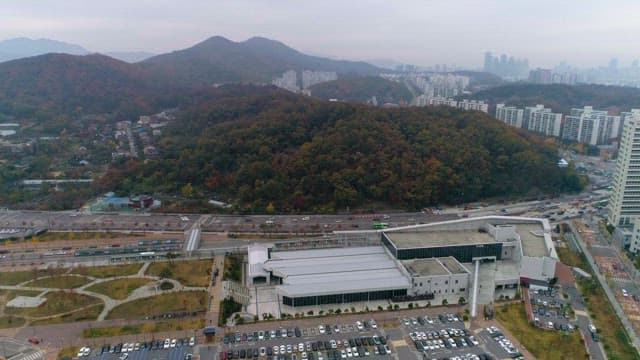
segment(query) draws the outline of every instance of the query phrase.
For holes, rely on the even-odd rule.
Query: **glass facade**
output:
[[[302,297],[293,297],[283,296],[282,298],[283,304],[294,307],[305,306],[312,306],[330,304],[337,304],[355,302],[361,302],[379,300],[384,300],[407,295],[407,289],[396,289],[392,290],[386,290],[365,292],[351,293],[335,294],[314,296]]]
[[[381,239],[384,246],[386,246],[393,255],[397,257],[397,250],[393,243],[390,241],[386,234],[382,233],[381,235]]]
[[[396,257],[400,260],[418,259],[425,258],[443,257],[452,256],[461,262],[471,262],[473,257],[484,257],[495,256],[497,260],[501,260],[502,250],[502,243],[492,243],[490,244],[478,244],[440,247],[426,248],[398,249]]]

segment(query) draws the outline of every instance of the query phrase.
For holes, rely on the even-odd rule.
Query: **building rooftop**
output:
[[[548,251],[544,237],[544,230],[541,224],[535,224],[517,224],[517,231],[520,236],[524,255],[534,257],[548,256]]]
[[[443,266],[453,274],[469,273],[469,271],[459,262],[453,257],[445,257],[443,258],[438,258],[438,259]]]
[[[271,272],[276,276],[282,277],[283,284],[278,286],[278,291],[290,297],[313,296],[340,293],[352,293],[382,290],[403,289],[410,287],[408,280],[397,267],[395,262],[386,252],[381,245],[371,247],[326,249],[273,252],[270,259],[264,263],[264,269]]]
[[[403,261],[402,262],[405,267],[412,276],[421,276],[444,275],[449,275],[449,271],[439,262],[434,258],[427,259],[422,259]]]
[[[416,248],[450,246],[474,244],[496,243],[492,235],[480,232],[476,229],[473,230],[443,230],[429,231],[405,232],[385,232],[386,236],[393,242],[398,249],[407,248]]]

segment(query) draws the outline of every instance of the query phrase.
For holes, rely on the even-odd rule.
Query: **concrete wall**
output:
[[[556,260],[552,258],[548,257],[535,257],[523,256],[522,261],[520,267],[520,276],[532,279],[540,280],[545,281],[555,276]]]
[[[454,295],[458,297],[462,296],[468,298],[470,282],[469,274],[436,275],[411,278],[412,288],[410,291],[413,295],[421,295],[429,293],[432,293],[436,296],[444,297]]]

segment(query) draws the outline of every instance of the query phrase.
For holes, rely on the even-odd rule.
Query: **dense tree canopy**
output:
[[[578,190],[581,184],[574,170],[557,168],[557,150],[537,136],[508,127],[480,112],[470,112],[449,108],[416,108],[382,109],[350,104],[315,101],[274,90],[255,96],[239,96],[234,95],[193,106],[182,113],[180,122],[164,132],[165,136],[160,143],[163,160],[143,163],[129,163],[113,168],[101,184],[107,188],[133,193],[146,192],[177,194],[189,183],[197,194],[214,196],[256,211],[264,211],[270,202],[279,211],[329,211],[378,203],[411,209],[439,203],[457,203],[504,195],[554,193]]]
[[[381,77],[367,76],[343,76],[336,80],[314,85],[310,88],[312,96],[327,100],[332,98],[345,101],[366,102],[375,96],[379,104],[388,103],[409,103],[412,98],[412,94],[406,86],[402,83],[390,81]]]

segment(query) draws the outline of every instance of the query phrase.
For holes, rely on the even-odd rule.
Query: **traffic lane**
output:
[[[582,315],[578,315],[577,320],[579,328],[582,334],[589,352],[591,359],[607,359],[604,355],[600,346],[599,342],[594,341],[588,328],[591,323],[590,317]]]

